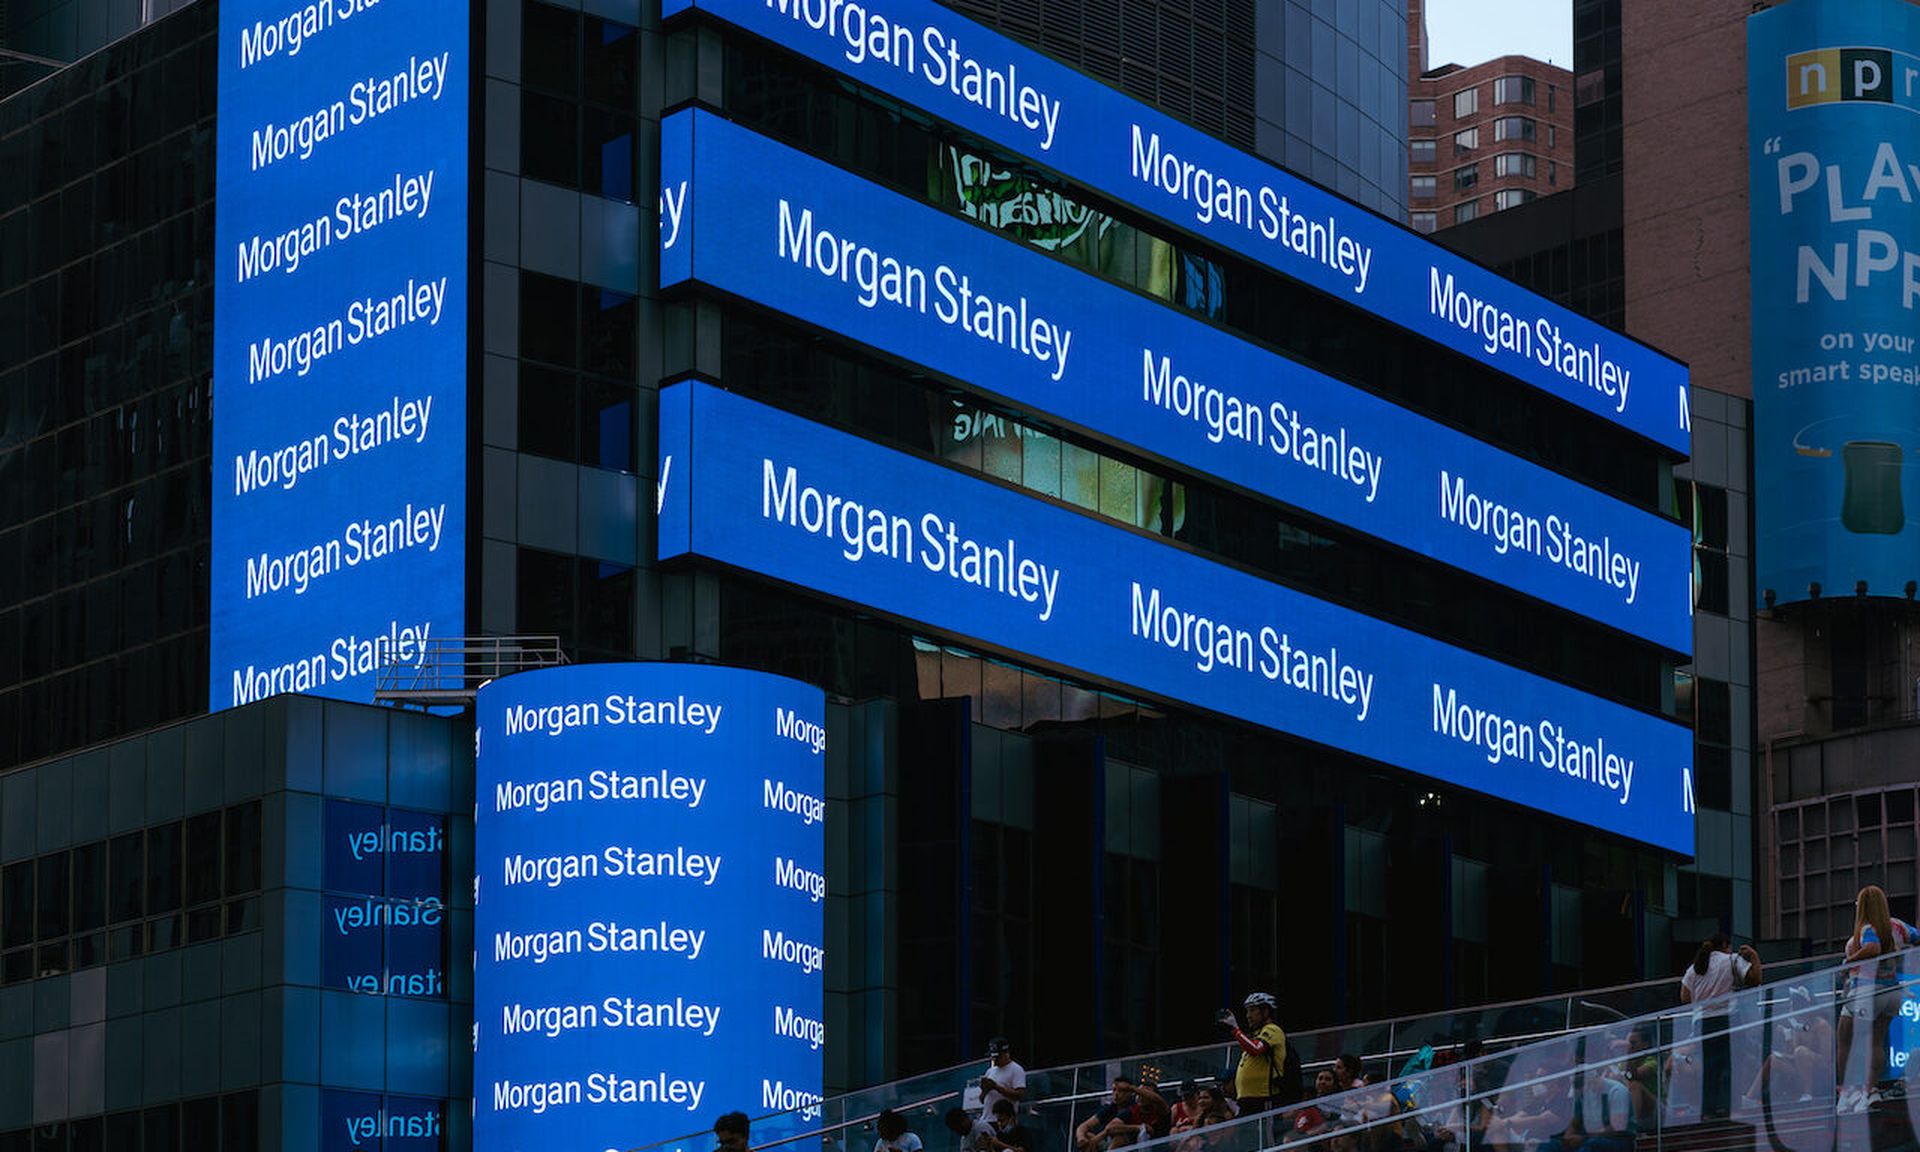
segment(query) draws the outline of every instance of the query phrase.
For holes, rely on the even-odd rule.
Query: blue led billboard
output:
[[[705,112],[683,111],[663,126],[662,287],[692,279],[828,329],[1106,438],[1354,528],[1682,652],[1692,651],[1690,535],[1675,522],[1614,499],[977,226],[868,183]],[[783,174],[777,183],[755,178],[768,170]]]
[[[1687,375],[1684,366],[1622,335],[1513,284],[1406,229],[1138,102],[929,0],[664,0],[663,18],[694,8],[744,28],[1109,196],[1145,211],[1617,423],[1683,456],[1690,450]]]
[[[1681,727],[1313,598],[1150,537],[697,383],[687,382],[662,390],[660,420],[659,556],[701,556],[1088,677],[1252,722],[1678,852],[1692,852],[1691,733]]]
[[[1915,356],[1915,308],[1920,305],[1920,169],[1920,10],[1897,0],[1796,0],[1748,18],[1748,52],[1756,589],[1783,604],[1823,594],[1899,596],[1920,576],[1920,483],[1912,457],[1920,450],[1920,356]]]
[[[220,9],[216,151],[214,423],[211,574],[210,706],[217,710],[286,690],[368,701],[378,667],[420,660],[425,641],[464,631],[466,301],[469,7],[449,0],[409,4],[353,0],[228,0]]]
[[[590,1152],[639,1146],[704,1128],[724,1111],[771,1112],[818,1104],[822,1088],[824,921],[824,693],[778,676],[724,667],[668,664],[592,664],[529,672],[491,682],[476,700],[475,1152]]]

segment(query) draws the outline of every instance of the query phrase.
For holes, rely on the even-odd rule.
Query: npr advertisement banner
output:
[[[1920,449],[1920,357],[1915,351],[1920,271],[1920,9],[1896,0],[1794,0],[1748,19],[1756,578],[1761,597],[1787,604],[1817,595],[1853,595],[1862,581],[1871,596],[1898,596],[1920,576],[1920,491],[1914,456]]]
[[[753,1114],[817,1107],[822,1094],[825,933],[825,701],[819,688],[740,668],[663,664],[581,664],[508,676],[481,688],[476,705],[474,1152],[591,1152],[638,1147],[710,1127],[715,1115],[741,1108]]]
[[[1692,651],[1690,535],[1674,521],[1622,502],[965,221],[910,200],[704,112],[683,110],[663,125],[661,219],[662,287],[691,279],[796,317],[1118,443],[1289,504],[1684,653]]]
[[[929,0],[664,0],[663,19],[693,8],[743,28],[1095,190],[1260,263],[1642,435],[1681,457],[1690,452],[1688,381],[1684,366],[1625,336],[1540,297],[1376,214],[1155,110]]]
[[[1252,722],[1681,853],[1692,853],[1691,734],[1687,729],[1310,597],[1160,540],[790,415],[701,383],[683,382],[660,393],[659,557],[700,556],[1099,680]]]
[[[469,6],[445,0],[401,4],[359,0],[224,0],[220,7],[215,236],[214,420],[209,704],[214,711],[287,691],[367,701],[380,668],[419,661],[430,638],[464,631]]]

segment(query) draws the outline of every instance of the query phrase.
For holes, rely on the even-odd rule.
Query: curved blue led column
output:
[[[824,697],[822,691],[786,678],[732,668],[667,664],[597,664],[511,675],[480,690],[477,706],[474,1137],[475,1152],[596,1152],[633,1147],[705,1127],[727,1110],[756,1113],[818,1102],[822,1080],[824,924]]]

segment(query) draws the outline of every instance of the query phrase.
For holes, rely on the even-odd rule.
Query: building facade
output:
[[[289,696],[139,734],[7,773],[0,788],[0,1140],[6,1147],[304,1149],[370,1146],[398,1150],[468,1147],[471,1090],[472,736],[470,723],[380,708]]]
[[[1469,222],[1487,214],[1507,210],[1575,186],[1573,74],[1563,67],[1513,54],[1473,65],[1430,64],[1422,0],[1413,0],[1409,15],[1409,222],[1416,231],[1429,232]]]
[[[663,137],[692,110],[915,217],[1149,319],[1355,395],[1355,403],[1483,446],[1664,530],[1682,517],[1671,480],[1680,452],[1525,381],[1436,332],[1421,333],[1000,142],[698,8],[664,24],[651,6],[493,0],[474,16],[468,91],[472,128],[467,316],[467,629],[474,634],[553,634],[576,659],[704,660],[780,672],[829,692],[828,1084],[848,1087],[973,1056],[988,1035],[1017,1035],[1029,1063],[1211,1039],[1217,1005],[1271,986],[1295,1027],[1614,982],[1664,971],[1685,873],[1676,852],[1558,815],[1523,819],[1504,801],[1214,707],[932,620],[708,557],[662,559],[657,517],[673,483],[659,457],[661,388],[690,378],[1084,529],[1388,626],[1640,726],[1691,715],[1676,673],[1693,642],[1653,640],[1007,396],[1002,388],[694,278],[662,292]],[[227,482],[208,435],[213,354],[209,288],[227,265],[212,243],[218,8],[203,2],[0,104],[0,147],[32,176],[0,217],[0,375],[0,708],[11,707],[20,795],[58,786],[76,752],[205,711],[212,587],[208,484]],[[1404,181],[1404,17],[1394,5],[1276,6],[1277,26],[1231,12],[1123,11],[1121,48],[1093,8],[974,13],[1140,96],[1211,136],[1242,143],[1397,219]],[[394,1041],[396,1014],[459,1024],[461,996],[376,998],[390,1043],[383,1056],[329,1066],[325,1018],[354,988],[269,966],[260,986],[310,988],[321,1017],[319,1072],[238,1080],[192,1095],[258,1091],[262,1130],[303,1148],[274,1117],[271,1084],[324,1111],[332,1091],[464,1102],[459,1045],[442,1066]],[[435,802],[273,781],[220,794],[219,808],[296,792],[324,818],[332,799],[435,812]],[[65,1105],[9,1121],[93,1124],[136,1105],[69,1078]],[[392,780],[439,762],[441,736],[414,734],[364,763]],[[3,970],[16,999],[116,962],[110,937],[104,961]],[[1240,100],[1240,63],[1208,76],[1199,47],[1218,32],[1252,67],[1252,105]],[[190,722],[213,733],[296,704],[273,700]],[[38,832],[5,844],[10,863],[70,849]],[[11,1036],[14,1077],[33,1048],[68,1022]],[[165,214],[117,182],[173,181]],[[455,795],[442,814],[471,811],[471,781],[441,765]],[[457,722],[394,716],[389,731],[455,732]],[[263,814],[263,847],[312,833]],[[373,725],[357,707],[309,704],[334,724]],[[1389,225],[1348,203],[1328,202],[1361,230]],[[82,283],[152,302],[92,301]],[[292,923],[261,928],[260,942],[297,939]],[[180,1104],[162,1081],[137,1106]],[[129,222],[100,221],[106,204],[129,205]],[[1125,45],[1153,28],[1154,56]]]

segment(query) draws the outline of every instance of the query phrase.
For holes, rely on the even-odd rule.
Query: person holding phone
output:
[[[1024,1101],[1026,1093],[1026,1077],[1024,1068],[1013,1057],[1010,1041],[1004,1037],[995,1037],[988,1041],[987,1050],[990,1065],[976,1083],[981,1093],[981,1117],[991,1119],[996,1105],[1002,1098],[1017,1106]]]

